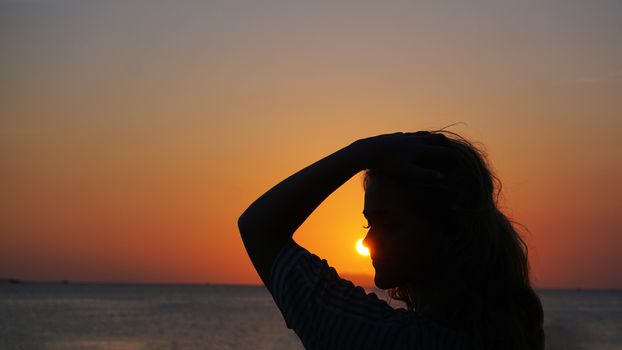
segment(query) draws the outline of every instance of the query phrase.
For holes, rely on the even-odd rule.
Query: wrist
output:
[[[373,168],[373,154],[371,146],[367,139],[360,139],[355,141],[346,147],[349,159],[351,159],[354,167],[356,168],[357,172]]]

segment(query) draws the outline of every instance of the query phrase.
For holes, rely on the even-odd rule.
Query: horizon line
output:
[[[265,287],[263,283],[231,283],[209,282],[184,282],[140,281],[91,281],[69,280],[24,280],[13,278],[0,278],[0,285],[20,285],[18,284],[35,285],[49,284],[58,285],[141,285],[145,286],[149,285],[158,286],[218,286],[245,287]],[[546,287],[542,288],[534,287],[535,290],[544,290],[549,291],[562,290],[566,291],[570,290],[579,291],[607,291],[622,292],[622,288],[614,288],[572,287]],[[369,287],[378,289],[375,285],[359,285],[362,287]]]

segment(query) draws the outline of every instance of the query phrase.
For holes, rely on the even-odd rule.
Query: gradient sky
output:
[[[381,133],[438,128],[461,121],[450,129],[482,143],[504,187],[504,211],[525,226],[534,280],[537,287],[622,288],[622,90],[622,2],[597,0],[509,1],[222,1],[202,2],[1,1],[0,12],[0,277],[42,280],[245,283],[260,282],[241,244],[236,225],[237,216],[257,197],[288,175],[357,139]],[[355,253],[354,244],[364,233],[362,180],[358,175],[327,199],[294,236],[298,242],[334,265],[340,273],[372,274],[370,260]]]

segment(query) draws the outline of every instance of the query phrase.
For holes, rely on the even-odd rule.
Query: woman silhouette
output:
[[[358,140],[290,176],[257,199],[239,218],[238,225],[246,249],[260,277],[271,293],[289,328],[294,330],[307,349],[544,349],[543,313],[540,301],[530,284],[526,246],[509,220],[496,206],[501,185],[488,168],[485,156],[472,144],[455,133],[439,130],[388,134]],[[365,193],[364,214],[370,226],[364,242],[369,247],[375,272],[374,281],[379,288],[388,289],[391,297],[405,302],[407,309],[394,309],[385,302],[340,277],[328,264],[294,242],[291,236],[320,203],[345,182],[360,171],[365,171],[364,181]]]

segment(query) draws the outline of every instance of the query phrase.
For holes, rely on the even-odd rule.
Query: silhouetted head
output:
[[[491,172],[483,152],[461,136],[447,131],[433,131],[439,135],[434,145],[445,147],[447,155],[418,162],[418,166],[440,172],[444,176],[425,180],[414,180],[391,169],[368,169],[364,178],[365,196],[364,211],[369,223],[369,230],[364,242],[369,248],[375,271],[375,283],[379,288],[388,289],[391,297],[404,301],[409,309],[414,309],[450,327],[472,334],[479,349],[543,349],[542,312],[540,301],[530,285],[526,246],[510,221],[497,207],[501,184]]]
[[[426,217],[413,205],[413,201],[418,199],[425,201],[423,197],[406,193],[402,185],[392,179],[378,175],[370,176],[372,172],[368,172],[365,184],[365,193],[364,214],[368,221],[368,232],[363,243],[370,248],[370,253],[375,272],[374,281],[379,288],[386,289],[409,285],[414,286],[424,284],[434,277],[438,265],[435,261],[436,254],[432,248],[438,246],[438,239],[441,235],[441,228]]]

